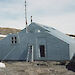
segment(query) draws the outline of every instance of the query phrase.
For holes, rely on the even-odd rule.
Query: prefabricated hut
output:
[[[0,60],[25,60],[29,61],[33,60],[37,61],[35,60],[39,61],[37,60],[41,61],[39,60],[47,61],[54,60],[58,61],[63,60],[71,60],[74,55],[75,51],[75,40],[61,32],[51,27],[44,26],[40,24],[35,23],[31,23],[27,28],[27,32],[26,33],[26,29],[25,27],[22,31],[21,29],[21,32],[14,34],[10,34],[2,40],[0,40]]]

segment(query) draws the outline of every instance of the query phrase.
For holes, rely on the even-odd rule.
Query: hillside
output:
[[[6,35],[10,33],[16,33],[22,31],[20,29],[10,28],[4,28],[0,27],[0,35]],[[69,34],[65,34],[71,37],[75,37],[75,35]],[[1,38],[1,37],[0,36],[0,38]]]
[[[0,26],[0,34],[5,35],[9,34],[10,33],[16,33],[22,31],[20,29],[10,28],[1,28]]]

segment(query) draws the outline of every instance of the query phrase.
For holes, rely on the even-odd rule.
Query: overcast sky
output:
[[[75,34],[75,0],[27,0],[27,12],[28,20],[28,24],[30,24],[30,17],[32,14],[33,18],[33,22],[34,22],[50,26],[55,28],[65,33],[70,33]],[[24,0],[0,0],[0,27],[8,27],[13,28],[11,27],[16,28],[22,29],[25,28],[25,20],[24,16],[25,18],[24,12],[25,14],[24,7]]]

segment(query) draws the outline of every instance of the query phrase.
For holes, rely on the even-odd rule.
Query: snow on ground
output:
[[[4,63],[0,62],[0,68],[5,68],[6,67]]]
[[[1,35],[0,33],[0,37],[6,37],[8,35]]]

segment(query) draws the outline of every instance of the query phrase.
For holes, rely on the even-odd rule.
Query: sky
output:
[[[75,34],[75,0],[27,0],[27,14],[28,24],[30,24],[30,16],[33,16],[33,22],[34,22],[48,26],[54,27],[55,28],[64,33]],[[23,2],[26,0],[0,0],[0,27],[7,27],[11,28],[24,29],[25,27],[25,6],[24,8],[25,3]]]

